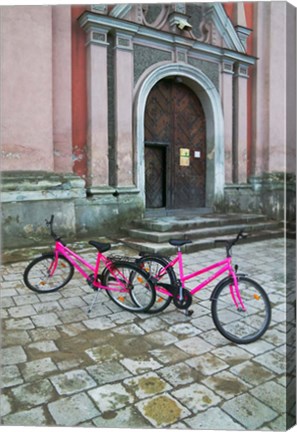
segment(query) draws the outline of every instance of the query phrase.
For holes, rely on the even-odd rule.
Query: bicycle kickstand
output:
[[[94,294],[92,302],[88,310],[88,316],[89,316],[97,300],[98,294],[99,294],[99,290],[96,290],[95,294]]]
[[[186,309],[184,313],[185,313],[186,316],[191,316],[192,315],[194,311],[192,310]]]

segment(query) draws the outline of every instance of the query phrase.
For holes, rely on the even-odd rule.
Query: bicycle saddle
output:
[[[187,239],[182,240],[174,239],[170,239],[169,242],[171,245],[179,247],[180,246],[182,246],[186,244],[190,244],[193,242],[190,240],[185,240]]]
[[[111,247],[111,245],[107,243],[102,243],[95,241],[89,241],[89,244],[95,247],[98,251],[102,253],[108,251]]]

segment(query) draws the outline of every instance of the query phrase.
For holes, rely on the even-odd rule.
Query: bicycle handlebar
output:
[[[233,246],[237,243],[240,238],[244,238],[243,239],[247,237],[247,234],[245,234],[243,229],[241,229],[237,235],[235,239],[230,240],[224,239],[218,239],[213,242],[218,243],[225,243],[226,250],[227,254],[227,256],[230,256],[230,251]]]

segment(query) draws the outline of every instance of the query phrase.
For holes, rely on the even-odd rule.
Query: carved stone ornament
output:
[[[192,26],[188,19],[190,18],[186,12],[186,3],[176,3],[174,4],[147,4],[141,5],[141,24],[157,30],[161,30],[182,34],[186,31],[187,37],[191,37],[194,39],[198,39],[192,32]]]
[[[243,13],[240,14],[240,20],[237,16],[237,23],[236,27],[228,17],[222,4],[217,2],[212,3],[197,3],[185,2],[183,3],[168,3],[163,4],[159,3],[140,4],[117,4],[106,8],[106,5],[92,5],[92,11],[139,24],[152,29],[176,34],[188,38],[211,45],[222,47],[244,53],[246,52],[246,41],[251,30],[243,26]],[[239,5],[236,10],[241,12],[244,10],[243,5]]]
[[[166,24],[170,10],[170,5],[160,4],[145,4],[143,5],[142,6],[142,21],[144,25],[157,29],[162,29],[165,24]]]

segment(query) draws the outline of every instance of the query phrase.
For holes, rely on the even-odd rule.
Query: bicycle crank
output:
[[[87,279],[87,282],[90,287],[95,291],[98,291],[98,289],[95,285],[94,287],[95,278],[94,274],[90,274]],[[96,282],[97,281],[98,283],[100,279],[100,275],[99,276],[98,274]]]
[[[173,302],[175,306],[179,309],[187,309],[191,306],[192,302],[192,296],[186,289],[182,289],[182,298],[180,298],[179,294],[175,295],[173,298]]]

